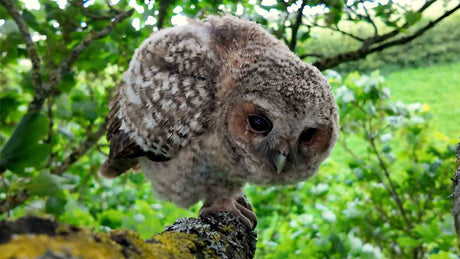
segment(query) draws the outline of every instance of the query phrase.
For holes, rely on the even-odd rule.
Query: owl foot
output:
[[[215,200],[211,201],[205,201],[205,202],[199,212],[199,217],[205,217],[211,214],[221,212],[230,212],[234,216],[238,218],[241,222],[251,229],[253,229],[256,227],[257,223],[256,215],[253,211],[251,204],[247,201],[245,197],[241,197],[237,198],[219,198]]]

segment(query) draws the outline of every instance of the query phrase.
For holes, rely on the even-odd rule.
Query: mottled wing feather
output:
[[[137,164],[136,157],[145,156],[154,161],[165,161],[171,159],[194,138],[200,135],[209,127],[211,114],[214,106],[215,81],[219,73],[219,60],[213,46],[212,39],[205,27],[197,25],[190,25],[186,27],[177,27],[161,31],[150,36],[139,48],[134,55],[129,68],[123,76],[124,80],[115,91],[113,100],[110,105],[109,123],[107,138],[110,142],[110,153],[109,158],[101,168],[101,174],[107,176],[103,169],[107,169],[112,174],[120,174]]]
[[[214,105],[215,83],[219,68],[219,60],[215,52],[211,48],[211,39],[206,29],[201,26],[190,26],[184,27],[177,27],[156,33],[144,42],[136,52],[130,64],[130,68],[124,75],[125,85],[121,88],[120,105],[118,116],[121,120],[120,128],[126,133],[146,152],[150,152],[172,158],[194,138],[200,135],[209,128],[210,118]]]
[[[138,164],[137,157],[145,156],[154,161],[165,161],[169,159],[161,155],[156,155],[149,152],[144,152],[129,136],[121,130],[120,131],[121,121],[117,116],[119,109],[120,90],[124,85],[124,81],[114,89],[114,95],[109,105],[110,109],[108,117],[107,139],[110,143],[110,152],[108,158],[101,167],[99,171],[101,175],[107,178],[113,178],[127,171],[132,168],[135,168]]]

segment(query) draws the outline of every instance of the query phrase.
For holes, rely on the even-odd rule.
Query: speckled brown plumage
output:
[[[183,206],[188,206],[200,200],[206,200],[208,205],[217,200],[239,200],[244,183],[267,184],[287,184],[305,180],[316,173],[321,162],[326,158],[335,142],[338,134],[338,116],[333,96],[327,81],[317,69],[303,62],[282,43],[256,24],[230,16],[216,17],[212,16],[202,21],[191,21],[189,25],[166,29],[151,35],[136,51],[110,105],[108,139],[111,143],[109,159],[101,166],[100,175],[114,177],[139,164],[143,172],[152,182],[153,190],[161,197]],[[262,117],[271,128],[263,132],[256,131],[249,120],[252,116]]]

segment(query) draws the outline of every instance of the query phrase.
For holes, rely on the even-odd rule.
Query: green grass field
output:
[[[411,103],[418,102],[428,104],[431,108],[431,112],[433,115],[433,122],[436,128],[451,138],[456,138],[460,137],[460,62],[449,64],[418,68],[404,69],[390,74],[386,76],[386,84],[391,90],[393,100],[401,100],[406,103]]]

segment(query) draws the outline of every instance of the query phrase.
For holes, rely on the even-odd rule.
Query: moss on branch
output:
[[[13,221],[0,221],[0,259],[19,258],[134,258],[253,258],[255,250],[256,240],[256,233],[249,230],[237,220],[227,213],[220,213],[209,218],[191,218],[177,220],[173,225],[166,227],[165,231],[145,241],[141,239],[137,233],[126,230],[115,230],[108,233],[98,232],[57,222],[52,219],[33,217],[26,217]]]

